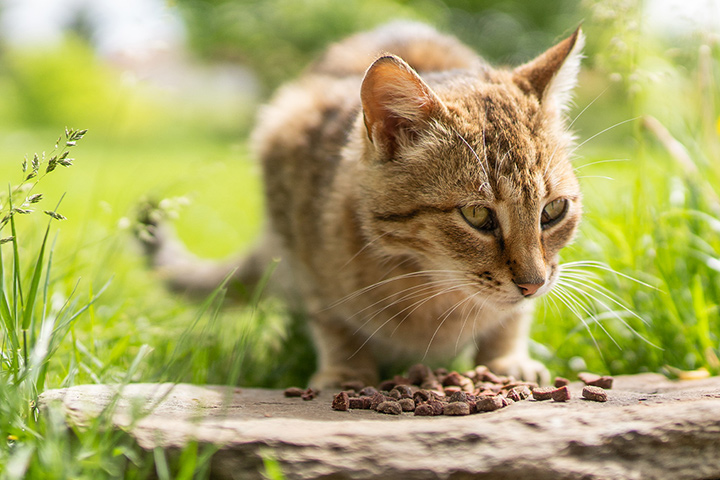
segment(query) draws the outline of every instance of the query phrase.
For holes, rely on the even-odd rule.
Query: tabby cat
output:
[[[549,376],[544,366],[528,356],[528,338],[533,300],[549,291],[559,276],[558,252],[571,241],[581,216],[581,193],[567,154],[573,143],[564,116],[579,69],[583,39],[580,29],[530,62],[513,69],[494,69],[459,41],[418,23],[393,23],[331,46],[298,80],[282,88],[262,111],[252,139],[257,156],[262,160],[266,200],[266,229],[255,250],[237,262],[218,264],[195,260],[158,225],[147,245],[151,260],[174,289],[210,293],[235,268],[231,281],[248,286],[256,284],[274,258],[282,258],[268,288],[301,305],[309,319],[320,363],[310,385],[327,388],[355,378],[374,385],[380,364],[448,361],[466,348],[475,348],[475,361],[503,374],[546,382]]]

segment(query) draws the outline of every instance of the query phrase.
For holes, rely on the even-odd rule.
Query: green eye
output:
[[[543,210],[541,216],[541,224],[543,228],[549,227],[560,221],[566,214],[568,207],[568,203],[567,199],[559,198],[547,204]]]
[[[460,211],[464,219],[475,229],[486,231],[493,230],[495,227],[495,222],[491,211],[487,207],[471,206],[460,207]]]

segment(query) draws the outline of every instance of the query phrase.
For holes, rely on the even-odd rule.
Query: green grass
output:
[[[50,150],[61,129],[52,99],[62,94],[72,122],[90,119],[88,134],[72,149],[73,167],[53,170],[35,189],[44,196],[33,215],[14,215],[16,241],[2,245],[2,291],[8,300],[0,334],[3,355],[0,373],[0,476],[10,478],[127,478],[207,476],[207,452],[193,445],[177,455],[142,451],[125,433],[110,431],[106,414],[84,429],[66,429],[58,410],[37,411],[36,396],[47,389],[87,383],[165,381],[283,387],[306,382],[315,361],[303,323],[270,298],[248,307],[222,303],[222,290],[204,302],[193,302],[166,292],[152,272],[147,271],[129,227],[141,198],[188,198],[175,223],[180,238],[201,257],[222,258],[249,247],[263,223],[259,167],[251,157],[244,132],[228,121],[234,116],[214,105],[193,113],[171,98],[155,95],[145,87],[126,87],[72,42],[68,48],[80,55],[79,74],[86,76],[76,89],[69,73],[64,88],[46,84],[53,71],[65,69],[65,64],[15,52],[0,76],[0,92],[14,92],[21,81],[34,79],[25,97],[0,106],[0,178],[15,186],[23,180],[22,156]],[[675,50],[665,50],[661,42],[649,38],[636,44],[636,51],[612,52],[612,36],[636,38],[618,19],[596,20],[591,14],[585,26],[590,40],[587,63],[573,117],[588,107],[574,125],[582,141],[618,123],[580,148],[576,162],[584,191],[585,216],[577,241],[563,252],[564,262],[599,261],[617,273],[587,265],[582,270],[597,274],[597,287],[586,276],[569,307],[555,295],[539,302],[533,336],[535,353],[557,374],[572,377],[579,368],[615,374],[705,368],[717,374],[720,337],[720,168],[716,161],[720,147],[717,104],[720,55],[718,44],[702,49],[703,36],[683,40]],[[654,115],[683,147],[692,164],[683,164],[642,124],[645,115]],[[50,317],[60,326],[50,337],[50,350],[42,357],[41,324]],[[267,477],[281,478],[276,462],[267,454]],[[53,210],[68,218],[52,222],[45,242],[49,219],[41,210]],[[72,100],[86,93],[96,100],[76,107]],[[112,102],[113,109],[98,108],[85,118],[82,110]],[[12,235],[10,222],[0,232],[0,239]],[[209,120],[215,107],[222,122]],[[31,108],[48,114],[27,115]]]

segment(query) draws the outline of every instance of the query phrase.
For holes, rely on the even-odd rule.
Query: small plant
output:
[[[25,471],[39,444],[40,431],[36,428],[39,414],[36,397],[44,390],[50,360],[76,320],[104,289],[83,304],[72,294],[62,302],[51,301],[51,272],[53,248],[47,243],[52,222],[66,219],[58,210],[60,200],[54,208],[42,210],[49,218],[39,248],[33,253],[27,248],[30,243],[19,235],[18,217],[33,214],[43,201],[43,194],[34,192],[40,181],[59,166],[68,167],[74,162],[69,156],[70,151],[88,130],[65,129],[64,137],[59,138],[50,154],[36,154],[22,162],[22,179],[16,186],[8,185],[7,192],[0,200],[0,265],[0,337],[1,341],[0,374],[0,429],[10,448],[0,450],[0,473],[16,473]]]

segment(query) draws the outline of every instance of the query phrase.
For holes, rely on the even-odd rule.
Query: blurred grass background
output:
[[[221,306],[220,297],[198,304],[168,293],[145,266],[129,229],[136,206],[143,197],[172,198],[182,206],[175,222],[180,238],[200,257],[222,258],[248,247],[263,223],[260,176],[247,139],[256,109],[278,85],[298,74],[328,43],[395,18],[426,21],[455,34],[496,64],[518,64],[534,56],[582,24],[587,36],[586,56],[571,118],[580,143],[574,158],[583,187],[586,213],[578,239],[562,253],[564,262],[601,261],[619,274],[586,265],[597,274],[597,285],[587,282],[569,307],[558,295],[539,302],[532,349],[557,374],[573,377],[579,369],[615,374],[655,371],[670,373],[700,369],[717,374],[720,345],[720,204],[718,200],[720,33],[717,26],[684,20],[689,11],[672,11],[669,3],[633,0],[536,2],[483,0],[347,0],[175,0],[160,9],[185,27],[180,42],[133,55],[102,50],[102,24],[97,24],[89,3],[75,8],[76,16],[55,42],[40,44],[1,38],[0,61],[0,179],[15,186],[23,181],[23,156],[50,150],[65,126],[90,130],[74,149],[75,165],[55,172],[38,185],[49,210],[66,194],[58,211],[69,219],[52,225],[50,239],[56,239],[47,296],[58,303],[71,296],[86,301],[110,281],[100,298],[70,325],[57,351],[46,358],[47,372],[40,386],[13,379],[11,332],[2,330],[3,368],[0,372],[0,431],[9,441],[0,450],[0,472],[9,478],[40,477],[51,471],[59,478],[141,477],[168,473],[157,467],[161,452],[143,453],[126,436],[106,432],[103,419],[87,431],[68,433],[52,412],[35,419],[34,401],[42,389],[96,382],[183,381],[279,387],[305,383],[315,364],[303,322],[291,317],[280,303],[267,299],[252,307]],[[29,278],[47,221],[41,214],[16,217],[22,278]],[[202,452],[190,450],[168,460],[173,475],[205,476]],[[717,2],[701,2],[706,18],[720,18]],[[10,242],[2,247],[7,286],[11,253]]]

